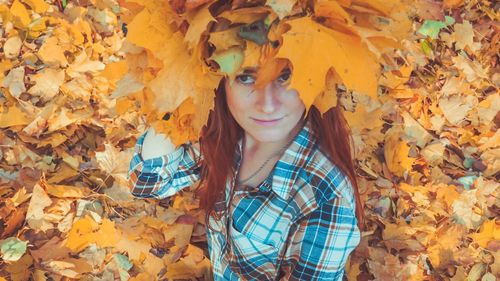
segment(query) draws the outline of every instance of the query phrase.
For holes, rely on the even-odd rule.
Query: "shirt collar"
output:
[[[311,126],[311,122],[307,120],[299,132],[295,136],[291,144],[285,151],[272,170],[270,175],[260,187],[260,191],[269,191],[270,187],[274,193],[284,200],[288,200],[294,184],[303,166],[307,163],[315,143],[316,138],[313,133]],[[238,159],[242,159],[240,157],[242,149],[242,139],[240,139],[238,143],[239,149]]]

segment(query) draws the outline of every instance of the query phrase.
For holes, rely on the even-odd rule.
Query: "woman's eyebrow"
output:
[[[257,72],[257,68],[253,67],[246,67],[248,68],[244,68],[242,71],[243,74],[252,74]]]
[[[241,74],[254,74],[258,72],[258,68],[256,67],[247,67],[240,71]],[[282,69],[280,73],[282,74],[285,73],[291,72],[291,69],[288,67],[286,67]]]

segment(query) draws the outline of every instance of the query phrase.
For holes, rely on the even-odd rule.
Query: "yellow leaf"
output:
[[[327,75],[325,88],[315,99],[313,103],[315,107],[319,110],[322,116],[326,112],[333,107],[337,106],[337,85],[341,83],[340,76],[339,78],[338,74],[331,68]]]
[[[18,125],[25,125],[30,123],[31,122],[31,118],[29,118],[27,114],[19,109],[18,105],[15,105],[10,107],[4,108],[0,104],[0,109],[3,113],[0,113],[0,128],[5,128]]]
[[[64,49],[59,46],[57,37],[51,37],[46,39],[43,44],[40,48],[38,52],[38,57],[46,64],[53,67],[65,67],[69,64],[64,54]]]
[[[309,16],[287,21],[291,29],[283,35],[283,43],[278,52],[277,57],[286,58],[290,60],[293,66],[293,73],[289,87],[296,89],[308,110],[319,93],[324,90],[326,74],[332,66],[347,88],[361,92],[375,98],[377,97],[377,83],[379,67],[373,56],[359,38],[341,33],[323,26],[315,22]],[[302,50],[313,50],[305,57]]]
[[[130,259],[130,260],[135,261],[140,261],[141,254],[145,255],[145,254],[149,253],[150,248],[151,250],[151,246],[149,243],[139,240],[138,241],[130,240],[126,238],[121,238],[123,239],[120,239],[116,246],[116,249],[120,251],[127,252]]]
[[[87,216],[74,222],[72,227],[68,234],[65,244],[66,247],[75,252],[79,252],[87,247],[89,243],[87,235],[98,229],[98,224],[92,219],[88,216]]]
[[[183,247],[189,244],[192,233],[194,228],[193,224],[182,224],[178,223],[176,224],[170,225],[165,228],[163,232],[165,240],[166,241],[168,241],[173,238],[174,240],[175,245],[179,247]]]
[[[442,201],[450,208],[454,202],[460,195],[460,193],[458,193],[456,189],[457,189],[455,185],[450,185],[442,184],[437,190],[436,194],[436,198]]]
[[[8,70],[12,69],[13,65],[12,61],[10,60],[4,60],[0,62],[0,81],[3,81],[5,74]]]
[[[28,29],[28,38],[31,39],[35,39],[39,37],[47,28],[46,24],[47,20],[48,22],[47,17],[41,17],[34,20],[29,24]]]
[[[387,166],[390,171],[396,175],[402,177],[405,173],[411,171],[412,165],[415,160],[416,159],[408,157],[408,154],[410,150],[408,143],[400,138],[403,134],[403,132],[395,127],[393,127],[387,131],[385,140],[384,151],[384,155]]]
[[[372,128],[377,128],[381,127],[384,123],[382,119],[382,111],[379,109],[371,110],[369,111],[365,105],[361,104],[357,104],[355,112],[345,111],[344,114],[346,119],[348,123],[351,128],[356,128],[360,130],[367,128],[374,129]]]
[[[448,9],[456,8],[460,6],[464,3],[464,0],[444,0],[443,3],[444,7]]]
[[[220,17],[227,19],[233,23],[241,23],[248,24],[263,19],[272,12],[272,8],[265,6],[257,6],[255,7],[243,8],[232,10],[227,10],[221,13],[219,16]]]
[[[239,45],[243,45],[244,40],[239,37],[238,34],[240,27],[238,26],[239,27],[230,28],[222,31],[216,32],[211,32],[210,35],[209,42],[210,42],[215,46],[217,50],[225,50],[233,46]],[[247,43],[253,41],[246,41]],[[247,47],[248,49],[248,44]]]
[[[60,112],[56,112],[49,118],[50,124],[49,122],[48,132],[52,132],[63,128],[73,123],[77,123],[90,117],[94,113],[88,108],[72,112],[68,109],[66,107],[62,107]]]
[[[115,247],[117,244],[120,238],[117,231],[114,226],[114,223],[105,217],[100,225],[87,215],[85,217],[74,222],[72,227],[68,234],[65,246],[74,252],[79,252],[87,247],[89,244],[94,243],[98,246],[103,247]]]
[[[28,5],[37,13],[42,13],[46,12],[49,7],[49,5],[42,0],[23,0],[23,2],[24,2]]]
[[[177,262],[167,266],[167,271],[163,277],[174,280],[177,279],[188,279],[194,276],[198,277],[202,277],[210,267],[210,262],[208,259],[204,259],[202,262],[195,264],[187,262],[183,259],[182,259]]]
[[[353,25],[354,23],[350,16],[340,4],[336,1],[319,1],[314,7],[315,15],[327,18],[331,20],[340,25]]]
[[[252,41],[246,41],[246,47],[244,51],[244,55],[243,62],[241,66],[241,68],[250,67],[255,67],[259,65],[259,61],[261,54],[261,48],[259,45]]]
[[[478,233],[474,233],[470,234],[470,237],[481,247],[486,248],[489,241],[500,240],[500,226],[496,224],[496,219],[492,219],[484,222],[483,223],[480,228]]]
[[[82,75],[82,73],[90,72],[92,73],[96,73],[104,69],[105,65],[101,62],[96,60],[91,60],[87,54],[86,52],[82,52],[77,55],[75,59],[69,66],[66,71],[66,72],[70,77],[74,77]]]
[[[30,24],[31,20],[30,16],[28,11],[22,3],[17,0],[15,0],[12,4],[10,11],[11,15],[12,13],[14,25],[18,28],[23,29],[27,27]]]
[[[170,28],[169,23],[165,18],[168,13],[166,10],[166,6],[169,2],[161,1],[154,1],[157,6],[154,10],[150,10],[150,8],[145,8],[138,14],[134,18],[127,26],[128,31],[127,36],[127,40],[139,46],[150,50],[154,52],[158,52],[165,48],[168,39],[173,34],[173,30]]]
[[[154,280],[154,277],[148,273],[146,272],[142,272],[135,276],[130,278],[129,281],[145,281]]]
[[[202,33],[206,31],[208,23],[215,20],[211,14],[207,6],[206,5],[201,7],[194,12],[194,15],[189,18],[190,24],[188,29],[184,38],[185,42],[186,42],[192,47],[196,46]]]
[[[133,100],[128,97],[118,97],[120,98],[116,99],[116,104],[115,109],[117,114],[119,115],[123,115],[131,110],[132,110],[135,108],[135,104],[134,100]]]
[[[124,60],[121,61],[108,63],[105,67],[103,71],[100,72],[100,75],[107,78],[111,83],[114,83],[123,77],[128,71],[129,70],[127,62]]]

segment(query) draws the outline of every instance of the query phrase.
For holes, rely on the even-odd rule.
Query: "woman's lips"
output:
[[[279,123],[283,118],[283,117],[278,119],[264,120],[256,119],[252,118],[257,124],[265,126],[273,126]]]

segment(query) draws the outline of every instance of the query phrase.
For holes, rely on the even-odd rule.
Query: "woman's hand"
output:
[[[148,130],[144,139],[141,155],[144,160],[150,159],[168,154],[174,151],[176,148],[169,136],[159,133],[157,134],[153,127],[150,127]]]

